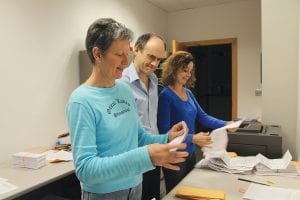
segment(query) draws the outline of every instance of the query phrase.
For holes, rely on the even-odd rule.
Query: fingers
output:
[[[205,133],[201,132],[193,136],[193,143],[201,147],[210,145],[212,142],[211,136],[210,135],[206,135],[209,133]]]
[[[174,131],[179,131],[183,129],[183,126],[181,122],[180,122],[176,124],[172,127],[173,132]]]
[[[166,164],[163,166],[162,167],[177,171],[181,170],[180,169],[180,167],[176,165],[168,164]]]
[[[167,147],[169,151],[173,149],[184,149],[188,146],[184,143],[179,143],[181,144],[166,144],[166,149]]]
[[[175,133],[173,134],[177,136],[176,137],[181,135],[184,134],[184,130],[182,129],[178,131],[173,132]]]
[[[203,134],[201,135],[208,136],[211,134],[209,132],[200,132]]]

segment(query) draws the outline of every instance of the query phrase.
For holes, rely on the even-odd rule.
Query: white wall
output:
[[[181,42],[206,40],[228,38],[238,38],[238,109],[237,107],[238,117],[257,118],[261,118],[261,97],[255,96],[255,88],[261,88],[260,73],[261,34],[261,17],[260,0],[248,0],[239,2],[224,4],[216,6],[210,6],[196,9],[192,9],[168,14],[168,34],[169,44],[171,44],[171,40],[175,39]]]
[[[297,119],[300,119],[300,77],[300,46],[298,42],[298,89],[297,107]],[[300,120],[297,120],[297,129],[296,146],[297,161],[298,159],[300,162]],[[298,0],[298,38],[300,38],[300,1]]]
[[[266,123],[273,123],[282,125],[283,141],[284,152],[288,148],[295,157],[297,122],[300,118],[297,118],[297,104],[299,104],[299,100],[297,101],[299,86],[298,81],[299,75],[298,71],[299,39],[298,27],[299,23],[299,15],[298,0],[291,0],[287,1],[277,0],[262,0],[262,54],[263,58],[262,69],[263,80],[262,87],[263,91],[262,102],[262,111],[263,121]],[[298,148],[300,144],[298,143]]]
[[[0,108],[0,131],[1,141],[0,162],[9,159],[13,153],[38,146],[53,147],[57,135],[68,131],[66,122],[65,107],[71,91],[79,85],[78,62],[78,51],[84,49],[84,39],[88,26],[96,19],[102,17],[111,17],[125,24],[135,32],[136,36],[145,32],[156,32],[165,37],[167,32],[166,26],[167,20],[166,13],[144,1],[126,0],[112,0],[108,1],[102,0],[28,0],[24,1],[12,0],[1,0],[0,5],[0,89],[1,93]]]

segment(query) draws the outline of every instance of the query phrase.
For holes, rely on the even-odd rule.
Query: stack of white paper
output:
[[[283,158],[279,159],[269,159],[260,154],[253,156],[246,156],[244,157],[240,156],[231,158],[226,151],[221,151],[215,152],[210,154],[195,165],[196,168],[209,168],[217,171],[221,171],[231,173],[235,173],[248,174],[253,172],[259,175],[269,175],[292,176],[298,176],[296,167],[292,164],[291,160],[292,158],[288,149]]]
[[[216,154],[212,157],[212,153],[209,154],[209,156],[197,163],[195,167],[198,168],[209,168],[217,171],[221,171],[236,174],[234,173],[243,174],[251,174],[254,167],[259,161],[255,156],[242,157],[238,157],[230,158],[227,152],[223,151]]]
[[[43,153],[37,153],[23,152],[19,152],[13,155],[13,165],[17,167],[24,167],[28,168],[37,169],[41,167],[46,165],[46,155]]]
[[[262,155],[263,154],[258,154],[257,157],[261,160],[259,164],[255,166],[255,174],[262,175],[271,175],[290,176],[295,176],[299,175],[297,171],[297,169],[295,165],[291,162],[292,158],[291,154],[290,153],[288,149],[287,151],[281,159],[269,159]]]

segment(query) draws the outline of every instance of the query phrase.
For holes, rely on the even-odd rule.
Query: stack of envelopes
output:
[[[217,190],[200,188],[185,186],[180,186],[176,192],[175,196],[181,198],[191,200],[225,200],[225,192],[221,190]]]

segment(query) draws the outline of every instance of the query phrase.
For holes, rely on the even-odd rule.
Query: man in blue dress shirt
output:
[[[158,81],[157,77],[154,73],[160,63],[166,56],[166,44],[160,36],[153,33],[147,33],[140,36],[137,40],[134,46],[134,59],[130,66],[123,71],[122,79],[130,85],[133,91],[138,110],[138,115],[145,129],[154,134],[158,134],[157,121],[158,93]],[[143,174],[143,187],[142,200],[148,200],[153,198],[160,199],[160,168],[158,167],[153,170]]]

